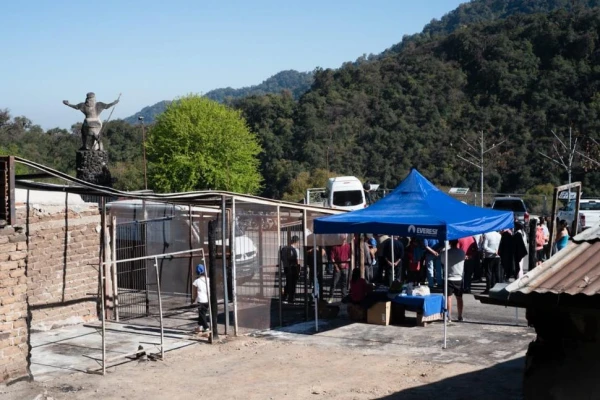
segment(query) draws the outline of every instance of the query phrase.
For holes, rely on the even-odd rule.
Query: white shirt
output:
[[[196,303],[208,303],[208,288],[210,284],[209,280],[206,276],[202,275],[193,282],[193,286],[197,289],[197,294]]]
[[[498,250],[500,243],[501,238],[501,234],[495,231],[489,232],[484,234],[482,238],[482,247],[484,254],[484,258],[495,258],[499,257]]]

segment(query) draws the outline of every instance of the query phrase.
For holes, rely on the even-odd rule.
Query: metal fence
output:
[[[227,199],[224,215],[221,207],[206,207],[178,205],[158,202],[126,201],[109,203],[113,252],[117,267],[114,273],[115,289],[114,320],[148,324],[148,317],[155,314],[158,300],[149,289],[157,283],[152,260],[117,261],[135,258],[156,256],[188,250],[198,250],[185,254],[158,258],[164,312],[173,316],[190,312],[195,265],[210,259],[208,237],[209,221],[214,221],[216,241],[213,270],[217,288],[218,318],[216,322],[222,326],[222,333],[229,333],[232,323],[235,333],[274,328],[314,318],[312,269],[307,256],[306,238],[312,228],[312,220],[334,212],[327,210],[321,212],[298,207],[241,200],[232,198]],[[298,237],[299,268],[296,275],[284,272],[279,251],[290,244],[294,236]],[[320,267],[321,293],[324,285],[330,284],[331,272]],[[204,261],[200,256],[200,251],[207,255]]]

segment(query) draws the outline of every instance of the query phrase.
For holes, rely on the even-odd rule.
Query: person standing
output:
[[[486,288],[483,294],[489,293],[489,290],[495,286],[495,284],[499,282],[501,274],[500,269],[500,260],[498,252],[501,238],[501,236],[499,232],[494,231],[486,233],[482,236],[483,264],[483,269],[486,275]]]
[[[557,252],[561,250],[567,246],[569,238],[569,235],[568,224],[566,220],[561,220],[558,225],[559,229],[555,243]]]
[[[209,330],[209,326],[207,322],[207,314],[209,303],[209,279],[206,275],[204,265],[198,263],[196,270],[198,277],[192,284],[194,289],[192,292],[192,304],[197,302],[199,315],[198,322],[198,326],[195,331],[197,333],[205,332]]]
[[[369,239],[368,239],[367,243],[371,257],[371,274],[369,280],[368,278],[368,283],[374,283],[377,272],[378,267],[377,262],[377,241],[374,237]]]
[[[369,248],[368,241],[370,239],[366,239],[366,234],[363,241],[358,234],[355,240],[355,255],[356,265],[360,268],[361,256],[361,252],[363,257],[364,267],[364,278],[367,282],[371,282],[373,277],[372,262],[372,257],[371,252]],[[362,245],[362,251],[360,250]]]
[[[514,278],[519,279],[523,274],[524,265],[523,259],[528,255],[527,236],[524,230],[523,224],[519,222],[515,222],[515,231],[513,235],[514,248],[515,266],[515,274]]]
[[[334,268],[332,285],[330,291],[329,302],[333,302],[334,291],[341,282],[342,299],[346,297],[348,290],[348,270],[352,252],[350,244],[347,241],[347,234],[340,234],[341,244],[333,246],[331,252],[331,258]]]
[[[435,281],[438,287],[441,287],[442,283],[442,272],[440,259],[438,249],[439,251],[440,244],[438,240],[432,239],[425,239],[424,242],[426,257],[425,259],[427,267],[427,279],[429,288],[433,290],[434,284],[434,278],[435,276]]]
[[[463,280],[463,293],[471,293],[471,289],[472,279],[478,264],[479,264],[479,252],[478,245],[475,238],[473,236],[469,236],[464,238],[458,239],[458,244],[457,248],[465,252],[465,258]]]
[[[284,246],[281,250],[280,257],[286,279],[283,295],[283,303],[292,303],[294,300],[296,288],[300,270],[299,261],[299,254],[298,250],[299,244],[299,237],[295,235],[291,237],[290,245]]]
[[[398,240],[398,236],[391,236],[384,244],[383,256],[385,264],[387,283],[389,287],[392,284],[394,279],[399,281],[402,279],[402,260],[404,257],[404,245]],[[394,278],[392,280],[392,270]],[[392,245],[393,247],[393,253],[392,250]]]
[[[515,257],[514,252],[515,248],[514,244],[513,235],[510,229],[505,229],[501,234],[501,238],[498,250],[498,253],[500,257],[500,282],[504,282],[508,281],[509,277],[514,276],[515,267],[514,263]]]
[[[386,263],[383,254],[384,243],[389,240],[389,236],[385,235],[378,235],[377,238],[378,243],[377,246],[376,259],[377,257],[377,272],[375,275],[375,283],[383,284],[384,280],[383,275],[384,277],[384,272]]]
[[[538,266],[544,262],[546,258],[545,257],[544,246],[546,243],[545,235],[543,225],[539,224],[540,225],[536,225],[535,245],[536,255],[536,264]]]
[[[478,248],[478,252],[477,263],[474,262],[474,269],[472,282],[481,282],[483,277],[482,264],[483,253],[482,250],[482,234],[478,234],[473,236]]]
[[[448,268],[448,295],[447,299],[448,319],[452,314],[452,295],[456,296],[457,300],[458,318],[459,322],[463,321],[463,291],[462,287],[464,266],[466,255],[464,251],[458,248],[458,240],[450,240],[450,249],[441,251],[440,257],[441,263],[445,263],[446,251],[447,253],[448,265],[444,265],[444,268]]]
[[[421,272],[423,263],[424,255],[424,248],[422,239],[412,238],[410,241],[409,245],[405,252],[407,255],[407,266],[408,272],[407,277],[407,281],[416,285],[417,284],[424,281],[421,278]]]

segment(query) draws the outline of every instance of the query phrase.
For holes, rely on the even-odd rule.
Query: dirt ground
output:
[[[22,382],[6,387],[0,387],[0,398],[8,400],[89,399],[126,399],[133,400],[164,399],[395,399],[469,399],[473,398],[500,399],[520,399],[520,384],[524,359],[520,357],[484,368],[466,363],[444,363],[413,359],[402,356],[389,356],[357,347],[321,346],[308,343],[282,340],[266,337],[240,337],[215,345],[200,344],[169,352],[164,361],[135,361],[110,369],[106,377],[79,373],[61,377],[46,383],[30,383]]]

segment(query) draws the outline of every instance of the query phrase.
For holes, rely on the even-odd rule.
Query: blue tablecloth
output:
[[[443,313],[444,309],[444,298],[443,294],[432,294],[425,296],[401,296],[400,294],[394,295],[388,294],[388,296],[392,302],[405,306],[406,310],[416,312],[422,312],[424,317],[427,317],[439,313]]]

